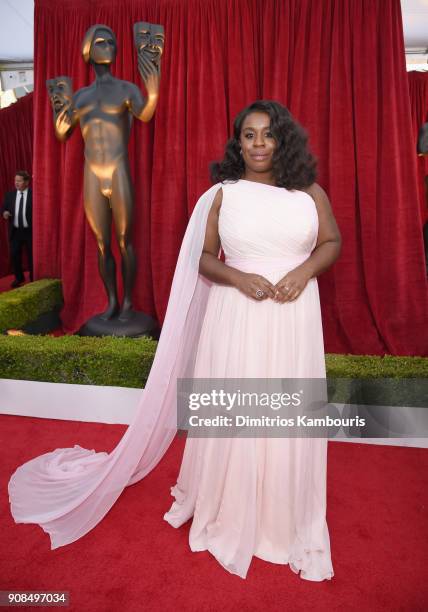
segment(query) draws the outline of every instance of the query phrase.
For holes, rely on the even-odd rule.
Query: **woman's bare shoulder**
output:
[[[325,191],[319,184],[315,182],[308,187],[301,189],[310,195],[319,209],[331,209],[331,205],[328,197]]]

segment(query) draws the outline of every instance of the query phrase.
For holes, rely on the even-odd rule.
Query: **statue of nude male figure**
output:
[[[139,88],[135,84],[115,78],[111,73],[111,65],[116,56],[117,48],[115,35],[108,26],[98,24],[91,27],[85,35],[82,46],[82,54],[85,61],[91,63],[97,76],[92,84],[73,93],[69,77],[58,77],[47,81],[48,92],[52,103],[56,136],[62,141],[68,138],[79,122],[85,146],[84,191],[84,206],[87,219],[97,240],[99,269],[108,297],[108,308],[98,317],[106,321],[119,314],[119,320],[125,322],[133,318],[132,299],[132,290],[135,278],[136,262],[131,240],[133,209],[133,189],[129,169],[128,146],[132,117],[148,123],[154,114],[158,99],[160,78],[160,60],[164,45],[164,31],[162,26],[141,22],[134,25],[134,39],[138,55],[138,66],[147,91],[147,97],[143,98]],[[124,297],[120,312],[116,284],[116,265],[111,249],[111,232],[112,218],[121,255]]]

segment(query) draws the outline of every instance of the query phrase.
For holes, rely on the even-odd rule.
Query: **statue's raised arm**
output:
[[[131,101],[131,112],[139,119],[146,122],[152,118],[157,104],[159,93],[161,66],[161,58],[164,47],[164,29],[162,25],[152,24],[145,22],[139,22],[134,25],[134,41],[138,57],[138,68],[141,76],[144,82],[147,93],[147,97],[144,100],[136,91]]]
[[[77,118],[73,103],[73,99],[72,78],[65,76],[61,76],[46,80],[47,89],[53,110],[55,134],[60,141],[65,141],[71,134],[77,122]]]

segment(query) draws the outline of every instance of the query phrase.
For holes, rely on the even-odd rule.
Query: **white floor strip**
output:
[[[143,390],[130,388],[52,383],[4,379],[0,379],[0,413],[7,414],[45,418],[107,423],[112,424],[129,424],[138,407],[139,402],[142,396]]]
[[[131,388],[65,384],[15,380],[9,379],[0,379],[0,414],[36,417],[43,418],[114,424],[129,424],[138,408],[144,390]],[[428,438],[332,438],[330,441],[428,448]]]

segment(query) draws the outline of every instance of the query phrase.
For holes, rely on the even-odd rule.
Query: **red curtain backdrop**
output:
[[[0,110],[0,206],[2,205],[5,193],[14,189],[14,178],[16,170],[27,170],[31,175],[32,171],[33,143],[33,93],[30,93],[7,108]],[[0,278],[12,272],[9,260],[9,255],[7,231],[7,222],[0,215]]]
[[[414,139],[414,145],[415,155],[417,155],[416,150],[417,139],[420,127],[428,121],[428,72],[410,71],[408,75],[412,122]],[[428,222],[428,210],[426,190],[425,179],[428,175],[428,155],[424,156],[417,156],[418,179],[419,196],[421,215],[423,224]]]
[[[129,149],[136,194],[135,244],[139,265],[135,294],[135,306],[163,319],[178,251],[187,222],[198,196],[209,187],[208,164],[221,156],[236,112],[257,98],[273,98],[285,104],[309,132],[312,149],[320,160],[320,183],[328,193],[345,242],[340,259],[330,271],[319,277],[326,351],[375,354],[426,354],[428,302],[417,188],[416,167],[399,0],[161,0],[62,0],[35,0],[35,152],[34,185],[37,210],[35,225],[36,277],[54,276],[63,278],[65,305],[63,319],[66,330],[75,331],[87,318],[102,310],[106,301],[98,272],[95,240],[85,220],[82,203],[83,154],[82,139],[78,128],[65,146],[55,139],[45,80],[58,75],[71,75],[75,90],[90,83],[94,75],[79,54],[85,30],[94,23],[107,23],[117,34],[118,52],[113,74],[143,86],[138,70],[132,35],[133,23],[140,20],[164,24],[166,37],[160,98],[154,119],[148,125],[135,122]]]

